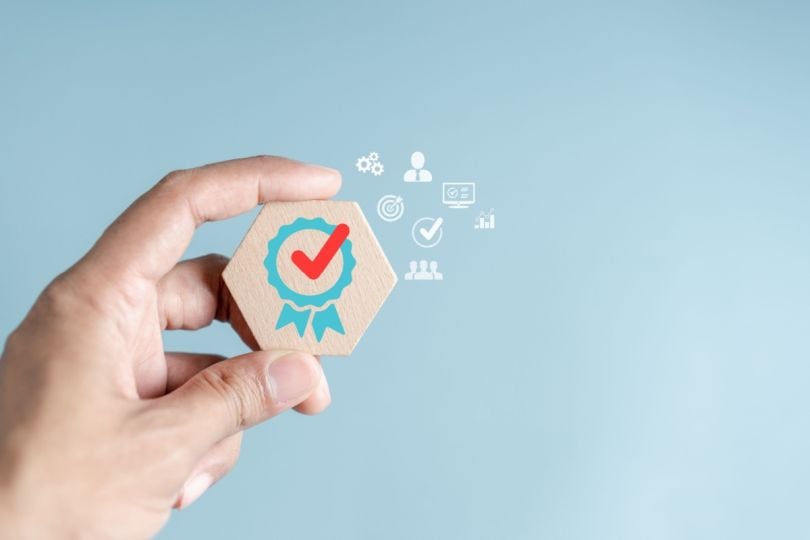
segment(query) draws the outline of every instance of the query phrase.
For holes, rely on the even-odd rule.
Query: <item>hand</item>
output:
[[[121,215],[81,260],[47,287],[19,327],[7,339],[0,366],[0,537],[19,538],[65,537],[143,537],[155,534],[168,518],[172,507],[186,507],[236,463],[242,430],[292,407],[309,414],[320,412],[330,403],[329,390],[318,360],[309,354],[260,351],[220,276],[227,259],[212,255],[178,263],[195,230],[203,222],[228,218],[271,200],[306,200],[332,197],[340,187],[337,171],[274,157],[254,157],[171,173]],[[228,360],[218,356],[163,352],[162,329],[196,330],[216,320],[227,321],[254,351]]]

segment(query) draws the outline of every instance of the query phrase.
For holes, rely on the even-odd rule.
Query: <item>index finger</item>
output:
[[[137,200],[109,227],[87,255],[83,262],[98,262],[107,276],[134,275],[155,283],[177,263],[190,242],[196,227],[207,221],[220,220],[246,212],[258,205],[275,200],[289,201],[328,198],[334,195],[340,187],[340,173],[336,170],[273,156],[259,156],[216,163],[197,168],[172,172]]]

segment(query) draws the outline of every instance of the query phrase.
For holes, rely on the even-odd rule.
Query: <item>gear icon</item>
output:
[[[371,167],[371,173],[375,176],[380,176],[384,173],[384,168],[383,164],[375,161]]]
[[[363,156],[358,158],[356,162],[356,167],[360,173],[365,173],[372,169],[372,161],[367,156]]]
[[[379,161],[379,154],[376,152],[371,152],[367,158],[373,162],[375,162]]]

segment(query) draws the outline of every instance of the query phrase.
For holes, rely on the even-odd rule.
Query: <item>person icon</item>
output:
[[[419,260],[419,270],[414,276],[414,280],[433,280],[433,275],[428,269],[428,260]]]
[[[438,280],[443,280],[443,274],[437,271],[438,263],[437,261],[433,260],[431,261],[430,262],[430,269],[432,276],[433,279]]]
[[[410,160],[412,168],[407,171],[404,175],[404,182],[431,182],[433,178],[431,172],[428,170],[423,168],[425,164],[425,155],[421,152],[417,151],[412,153]]]
[[[407,280],[413,280],[417,270],[417,262],[412,260],[409,264],[410,271],[405,274],[404,279]]]

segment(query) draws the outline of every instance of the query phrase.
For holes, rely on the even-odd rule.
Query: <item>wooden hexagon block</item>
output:
[[[350,354],[396,283],[397,278],[357,203],[344,201],[269,202],[260,212],[223,273],[224,280],[262,349],[287,349],[308,351],[314,354],[343,355]]]

